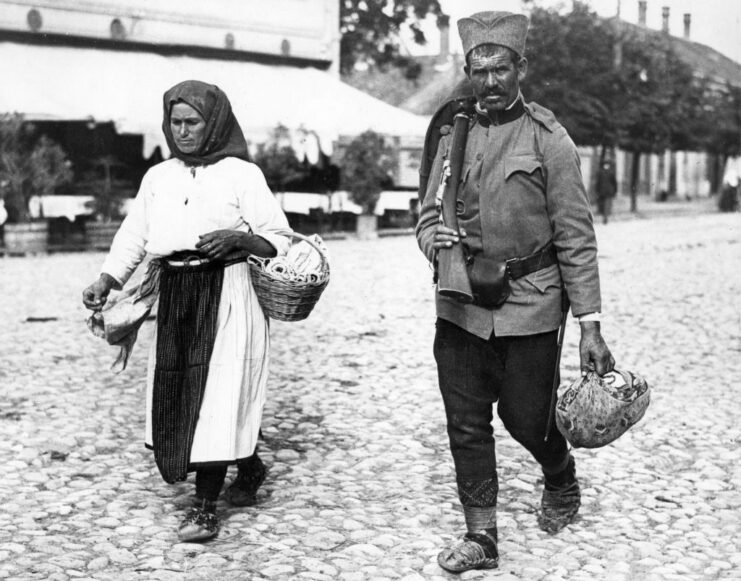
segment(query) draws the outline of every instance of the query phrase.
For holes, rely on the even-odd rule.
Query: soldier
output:
[[[613,369],[614,361],[600,331],[601,304],[596,242],[588,199],[582,182],[577,151],[569,136],[550,111],[534,103],[524,103],[519,84],[527,73],[527,60],[523,57],[528,24],[526,16],[504,12],[481,12],[457,22],[466,58],[465,72],[472,89],[475,111],[470,121],[457,200],[459,231],[441,225],[436,200],[444,160],[450,157],[451,135],[441,137],[416,230],[420,248],[434,265],[441,250],[461,243],[470,261],[482,258],[506,262],[509,294],[503,304],[494,308],[462,303],[436,292],[437,326],[434,347],[458,489],[468,531],[461,540],[438,555],[439,565],[452,573],[498,566],[496,511],[498,484],[492,423],[494,402],[498,402],[498,415],[512,437],[524,446],[542,467],[545,483],[538,520],[541,528],[553,534],[573,521],[581,502],[574,461],[561,434],[553,426],[545,439],[561,319],[562,292],[566,292],[581,328],[580,353],[582,374],[593,368],[601,375]]]

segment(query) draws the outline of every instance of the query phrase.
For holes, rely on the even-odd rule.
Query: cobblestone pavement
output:
[[[191,481],[170,487],[161,480],[142,441],[144,361],[152,323],[147,323],[128,370],[117,376],[108,371],[115,351],[87,333],[79,295],[102,261],[102,254],[68,254],[0,260],[2,286],[0,360],[0,579],[66,580],[402,579],[407,581],[454,579],[435,564],[438,550],[463,532],[431,350],[434,327],[431,274],[410,236],[367,241],[329,241],[333,270],[332,281],[312,316],[305,323],[274,323],[272,374],[260,450],[270,469],[257,506],[239,510],[220,503],[225,525],[217,540],[201,545],[179,543],[174,531],[194,486]],[[648,377],[654,398],[644,419],[616,443],[600,450],[575,452],[584,498],[578,521],[554,537],[539,531],[535,517],[542,486],[537,465],[496,425],[500,466],[500,570],[460,574],[460,579],[645,580],[739,579],[741,575],[741,429],[738,418],[741,407],[741,216],[715,215],[598,224],[605,304],[603,331],[619,363]],[[565,380],[577,374],[577,324],[568,324],[564,361]]]

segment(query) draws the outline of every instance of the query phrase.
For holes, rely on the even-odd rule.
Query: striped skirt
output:
[[[155,460],[165,482],[185,481],[188,471],[206,464],[229,464],[253,454],[257,441],[264,403],[268,370],[269,335],[267,322],[257,301],[246,262],[225,266],[211,265],[162,268],[156,335],[151,347],[148,380],[146,443],[154,450]]]

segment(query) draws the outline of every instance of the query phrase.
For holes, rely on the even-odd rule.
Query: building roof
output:
[[[120,133],[140,134],[144,136],[144,155],[149,156],[156,146],[167,152],[162,129],[162,96],[165,90],[184,79],[198,79],[218,85],[226,92],[247,139],[254,143],[266,141],[279,124],[290,130],[295,151],[304,153],[310,160],[317,158],[319,150],[331,156],[333,144],[341,136],[354,136],[371,129],[379,133],[422,140],[427,127],[427,120],[374,98],[342,82],[326,72],[310,67],[270,66],[258,63],[195,58],[184,56],[167,57],[153,53],[25,44],[0,41],[0,76],[5,82],[0,95],[0,113],[21,113],[29,120],[86,121],[92,123],[113,122]]]
[[[693,69],[696,75],[704,77],[715,83],[724,85],[728,83],[741,88],[741,64],[728,57],[715,49],[690,39],[671,35],[636,24],[624,22],[623,26],[643,35],[659,35],[667,37],[673,49],[681,60]]]

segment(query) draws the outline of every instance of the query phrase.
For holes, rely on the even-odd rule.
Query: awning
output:
[[[425,117],[414,115],[376,99],[317,69],[178,56],[167,57],[151,53],[34,45],[0,42],[0,113],[21,112],[28,120],[79,120],[114,123],[118,132],[144,135],[144,154],[147,158],[157,146],[168,152],[161,130],[163,92],[181,80],[196,79],[218,85],[226,92],[248,140],[253,144],[265,142],[279,124],[291,129],[292,145],[299,155],[304,154],[312,161],[316,161],[319,149],[330,156],[337,137],[357,135],[368,129],[390,136],[422,138],[429,122]]]
[[[410,211],[412,200],[416,200],[418,196],[417,191],[403,190],[399,191],[382,191],[375,207],[374,214],[381,217],[386,211]],[[362,214],[362,207],[352,201],[349,192],[345,191],[337,191],[333,193],[331,200],[331,211],[336,212],[349,212],[355,214]]]
[[[309,215],[311,210],[321,210],[326,213],[345,212],[359,214],[363,211],[360,206],[352,202],[347,191],[337,191],[330,194],[323,194],[299,192],[284,192],[274,194],[284,212]],[[93,214],[92,206],[94,196],[62,195],[45,195],[43,196],[32,196],[30,204],[30,215],[35,218],[43,216],[47,218],[65,217],[73,222],[77,216],[84,216]],[[402,211],[409,211],[412,201],[417,200],[417,191],[385,191],[381,193],[379,201],[375,209],[375,214],[381,216],[387,211],[395,210]],[[132,199],[127,197],[122,208],[122,213],[127,215]]]

